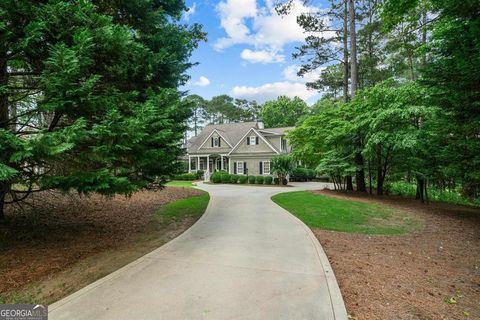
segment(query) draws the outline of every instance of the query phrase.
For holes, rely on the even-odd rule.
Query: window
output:
[[[287,151],[287,143],[286,138],[285,140],[282,136],[281,139],[281,151]]]
[[[257,139],[256,141],[256,136],[250,136],[249,139],[249,143],[250,145],[254,145],[258,143],[256,143]]]
[[[213,140],[213,147],[218,147],[220,146],[219,139],[221,138],[217,137],[214,137]]]
[[[263,161],[263,174],[266,175],[270,175],[270,161]]]
[[[242,162],[237,162],[237,174],[244,174],[244,163]]]

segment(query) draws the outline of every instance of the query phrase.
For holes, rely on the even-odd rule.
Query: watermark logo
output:
[[[43,305],[35,304],[0,304],[0,320],[48,320],[48,307]]]

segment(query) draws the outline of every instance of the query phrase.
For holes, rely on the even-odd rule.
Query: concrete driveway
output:
[[[308,228],[297,219],[271,201],[269,197],[280,192],[323,188],[319,183],[297,183],[293,188],[263,187],[252,187],[236,185],[214,185],[200,184],[200,188],[209,192],[211,197],[206,213],[193,227],[171,242],[102,279],[59,301],[49,307],[49,319],[92,319],[101,320],[144,319],[292,319],[347,319],[345,307],[335,277],[321,246]]]

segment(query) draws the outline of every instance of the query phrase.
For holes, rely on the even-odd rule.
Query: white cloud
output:
[[[221,26],[229,36],[224,38],[219,39],[215,45],[216,50],[221,50],[232,45],[249,41],[250,31],[246,24],[246,19],[255,17],[257,13],[256,4],[256,0],[227,0],[219,3],[216,8],[220,16]]]
[[[297,82],[283,81],[284,82],[267,83],[263,85],[255,87],[241,86],[236,86],[233,88],[231,93],[233,97],[252,100],[256,100],[257,102],[262,103],[266,101],[275,99],[279,96],[287,96],[292,98],[297,96],[305,100],[312,98],[318,95],[318,93],[314,91],[308,90],[305,84]]]
[[[303,41],[308,34],[297,24],[297,17],[303,13],[309,13],[320,10],[312,6],[305,6],[301,0],[293,0],[293,5],[289,14],[281,16],[277,14],[272,0],[266,0],[266,5],[258,7],[255,0],[223,0],[217,6],[217,10],[220,16],[221,25],[228,36],[218,39],[214,45],[215,49],[220,51],[235,44],[245,44],[254,46],[256,51],[281,52],[286,44],[294,42]]]
[[[274,51],[270,51],[264,50],[253,51],[249,49],[244,49],[241,54],[241,58],[249,62],[254,63],[262,63],[264,64],[269,63],[273,63],[282,62],[285,60],[285,56],[281,55]]]
[[[300,70],[300,66],[295,64],[293,65],[287,66],[282,72],[285,80],[297,82],[313,82],[319,79],[321,72],[326,68],[322,67],[312,71],[305,74],[301,77],[297,75],[298,71]]]
[[[210,80],[206,77],[204,76],[200,76],[198,81],[195,82],[194,85],[202,87],[205,87],[209,85],[210,84]]]
[[[192,6],[188,8],[188,11],[184,12],[183,15],[183,20],[187,22],[191,19],[189,18],[196,13],[196,3],[194,2]]]

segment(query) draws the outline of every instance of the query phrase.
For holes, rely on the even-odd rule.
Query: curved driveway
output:
[[[114,319],[118,320],[127,319],[286,319],[290,320],[311,319],[347,319],[345,308],[333,272],[321,247],[309,229],[303,223],[269,200],[272,195],[281,192],[305,189],[317,189],[323,186],[317,183],[302,183],[293,188],[257,187],[201,184],[200,188],[210,192],[211,198],[206,213],[192,228],[171,242],[104,278],[57,302],[49,307],[49,319]]]

